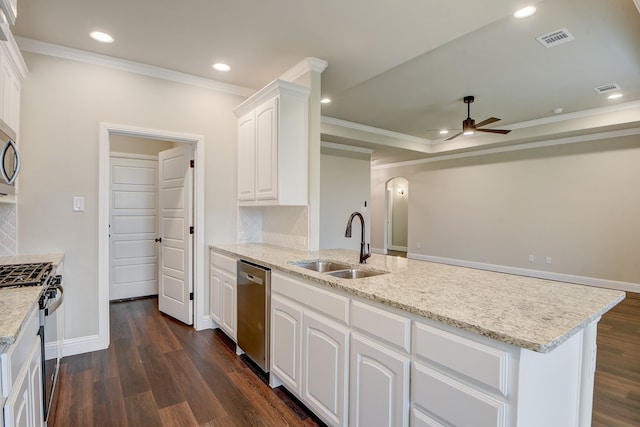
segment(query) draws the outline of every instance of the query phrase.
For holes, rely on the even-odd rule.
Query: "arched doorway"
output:
[[[406,256],[408,244],[408,203],[409,191],[408,180],[402,177],[396,177],[386,182],[386,206],[385,249],[387,254],[401,256]]]

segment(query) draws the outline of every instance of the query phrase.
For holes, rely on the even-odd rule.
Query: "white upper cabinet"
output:
[[[19,132],[19,122],[21,81],[27,76],[27,68],[15,41],[10,32],[6,31],[8,41],[0,41],[0,119],[7,123],[17,135]]]
[[[238,106],[235,110],[238,120],[238,197],[239,205],[306,205],[308,200],[308,98],[310,90],[303,86],[280,80],[276,80]]]

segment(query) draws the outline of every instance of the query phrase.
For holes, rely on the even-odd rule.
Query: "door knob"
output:
[[[155,238],[155,242],[162,242],[162,238]]]

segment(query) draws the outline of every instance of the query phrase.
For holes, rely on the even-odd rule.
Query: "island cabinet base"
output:
[[[369,426],[549,427],[589,427],[591,423],[597,320],[578,331],[566,341],[548,353],[540,353],[495,340],[352,295],[294,275],[272,271],[271,348],[271,386],[283,385],[328,424],[334,426]]]

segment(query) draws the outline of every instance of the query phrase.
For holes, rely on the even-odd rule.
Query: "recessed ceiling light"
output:
[[[106,33],[98,31],[94,31],[90,33],[89,32],[90,37],[95,40],[99,42],[106,43],[113,43],[114,41],[113,37],[110,35]]]
[[[327,104],[331,103],[331,100],[332,99],[324,97],[326,98],[322,98],[320,101],[321,104]]]
[[[212,65],[213,68],[218,71],[225,72],[230,71],[230,66],[224,63],[216,63]]]
[[[516,11],[513,15],[516,18],[520,19],[528,17],[532,15],[536,12],[536,7],[534,6],[527,6]]]
[[[441,134],[447,134],[450,132],[446,129],[443,129],[438,132]]]
[[[623,94],[621,93],[615,93],[610,95],[609,94],[608,99],[617,99],[623,97]]]

